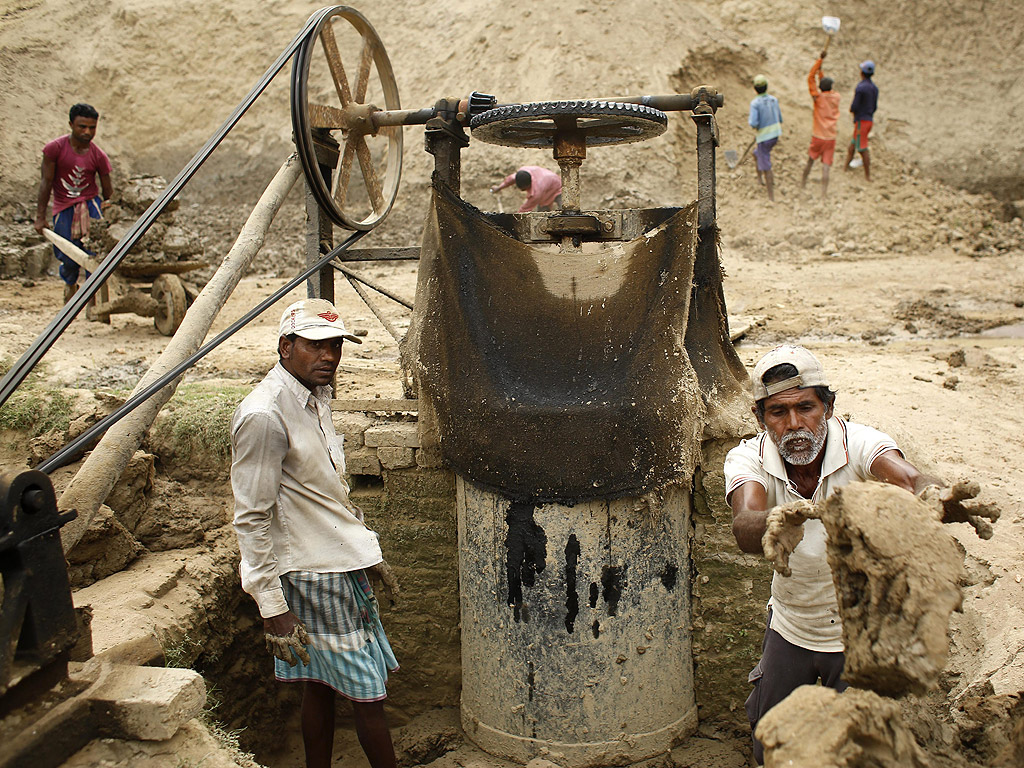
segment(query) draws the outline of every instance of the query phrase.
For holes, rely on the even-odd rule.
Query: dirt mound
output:
[[[869,691],[850,689],[841,695],[826,687],[802,686],[766,714],[758,724],[757,735],[765,747],[765,768],[860,768],[867,765],[876,768],[928,768],[930,762],[917,744],[909,728],[904,724],[897,704]]]

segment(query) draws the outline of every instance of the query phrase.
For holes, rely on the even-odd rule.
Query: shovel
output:
[[[821,52],[827,52],[829,46],[833,36],[839,31],[841,22],[838,17],[828,16],[823,16],[821,20],[822,29],[826,34],[826,40]]]
[[[735,169],[746,157],[756,140],[756,138],[749,143],[741,156],[739,156],[735,150],[725,150],[724,154],[727,164],[730,169]]]

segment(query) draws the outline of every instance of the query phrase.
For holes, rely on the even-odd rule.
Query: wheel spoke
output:
[[[373,40],[366,36],[363,40],[363,46],[361,51],[354,96],[355,102],[361,104],[365,102],[373,51]]]
[[[508,130],[510,135],[514,135],[520,137],[524,140],[541,139],[548,139],[552,137],[555,132],[552,127],[545,128],[540,126],[527,125],[529,126],[516,126]]]
[[[628,138],[636,135],[641,129],[636,125],[618,120],[601,118],[588,121],[579,127],[587,134],[598,137],[619,138]]]
[[[364,137],[360,135],[354,137],[356,153],[365,184],[369,194],[374,212],[384,210],[384,203],[380,183],[373,165],[371,153]]]
[[[320,40],[326,56],[336,91],[343,107],[348,105],[352,100],[352,95],[334,33],[332,24],[329,20],[324,26],[320,34]]]
[[[334,197],[339,209],[344,209],[344,207],[353,161],[355,149],[354,143],[357,137],[357,134],[349,134],[348,138],[345,143],[336,175],[336,187]]]
[[[344,128],[345,124],[343,112],[335,107],[327,105],[309,103],[308,108],[311,128],[332,129]]]

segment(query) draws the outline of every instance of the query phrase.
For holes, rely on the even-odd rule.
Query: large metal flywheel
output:
[[[348,6],[334,6],[317,11],[318,20],[294,55],[291,82],[291,113],[295,144],[309,187],[321,209],[337,225],[350,230],[371,230],[386,217],[397,195],[401,172],[403,139],[401,126],[373,126],[372,113],[382,110],[400,110],[399,95],[391,64],[379,36],[363,15]],[[343,61],[342,52],[359,52],[353,61]]]

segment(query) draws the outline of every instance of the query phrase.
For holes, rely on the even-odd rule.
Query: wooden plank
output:
[[[730,332],[730,341],[735,342],[744,337],[751,329],[765,325],[765,317],[758,315],[739,315],[737,316],[729,316],[728,321]]]
[[[354,261],[399,260],[418,260],[420,256],[420,246],[409,246],[407,247],[381,247],[371,248],[349,249],[342,253],[336,260],[343,262]]]
[[[98,271],[99,265],[90,254],[48,228],[44,228],[42,233],[45,239],[60,249],[66,255],[90,273]],[[105,284],[111,288],[115,294],[126,294],[129,290],[123,279],[116,274],[110,274]]]
[[[152,277],[162,274],[180,274],[208,266],[207,262],[195,260],[185,261],[151,262],[124,262],[118,267],[118,271],[122,276],[131,277]]]
[[[418,399],[395,399],[375,398],[373,399],[332,399],[331,404],[332,411],[346,412],[350,411],[387,412],[399,412],[418,413]]]

